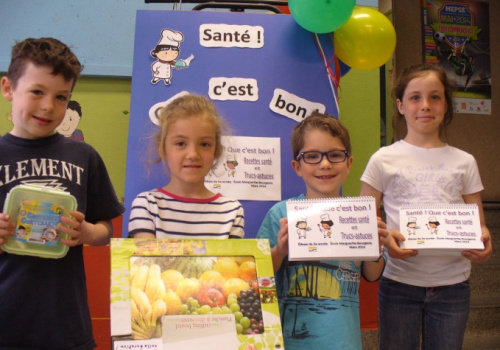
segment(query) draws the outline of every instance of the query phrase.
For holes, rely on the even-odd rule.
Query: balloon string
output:
[[[329,62],[327,62],[325,54],[318,37],[317,33],[313,33],[315,40],[315,42],[321,57],[325,65],[329,82],[332,92],[337,110],[338,116],[340,116],[340,112],[338,104],[337,90],[340,86],[340,66],[336,57],[334,53],[333,53],[332,57]],[[331,65],[334,60],[335,62],[335,68],[336,72],[332,71]],[[333,41],[333,36],[332,39]]]
[[[331,58],[335,60],[335,72],[336,72],[335,76],[339,78],[338,79],[337,89],[341,90],[340,89],[340,83],[341,73],[340,64],[338,59],[334,52]],[[332,44],[332,47],[334,47],[334,41],[333,34],[329,32],[329,36]]]

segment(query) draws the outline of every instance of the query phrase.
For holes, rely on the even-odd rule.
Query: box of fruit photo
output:
[[[133,239],[115,238],[111,240],[111,332],[114,350],[136,348],[167,350],[196,348],[237,350],[270,349],[283,349],[284,347],[274,280],[274,273],[268,240],[250,239],[208,240]]]

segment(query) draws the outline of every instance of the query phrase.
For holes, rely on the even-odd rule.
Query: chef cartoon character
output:
[[[320,217],[321,220],[319,225],[318,226],[320,230],[324,237],[325,238],[331,238],[331,228],[334,224],[332,220],[329,218],[329,214],[322,214]]]
[[[228,177],[235,177],[236,167],[238,164],[237,159],[236,161],[236,156],[232,154],[228,154],[230,155],[227,155],[225,164],[224,165],[227,171]]]
[[[428,225],[427,223],[426,225],[428,229],[429,229],[431,234],[438,234],[438,226],[440,225],[439,221],[437,221],[435,217],[429,217]]]
[[[164,29],[161,34],[161,38],[154,49],[150,53],[152,57],[158,60],[152,64],[151,68],[153,76],[152,83],[157,84],[160,80],[164,80],[165,85],[171,85],[172,70],[173,68],[180,69],[189,67],[190,63],[194,56],[190,55],[187,59],[181,60],[177,60],[180,54],[180,44],[184,39],[184,35],[180,32],[169,29]]]
[[[408,220],[407,227],[407,231],[409,235],[415,235],[415,230],[419,228],[417,225],[415,217],[409,217]]]
[[[302,238],[306,239],[306,234],[309,229],[311,228],[307,227],[307,218],[305,217],[299,217],[296,224],[298,237],[299,239]]]

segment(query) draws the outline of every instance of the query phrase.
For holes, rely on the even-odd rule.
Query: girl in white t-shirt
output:
[[[482,262],[488,260],[493,250],[489,231],[485,225],[480,192],[483,188],[474,156],[444,143],[445,127],[452,122],[453,114],[450,84],[444,71],[438,66],[421,65],[408,68],[401,75],[393,92],[398,112],[396,122],[405,123],[406,133],[401,140],[376,152],[371,158],[362,177],[361,196],[375,196],[378,205],[382,202],[387,218],[387,227],[390,231],[385,248],[389,257],[379,288],[380,349],[419,349],[422,341],[422,349],[461,349],[470,306],[469,276],[472,262]],[[398,244],[405,239],[399,231],[399,206],[410,204],[427,204],[476,203],[479,209],[484,250],[467,250],[456,256],[422,256],[415,250],[402,250]]]

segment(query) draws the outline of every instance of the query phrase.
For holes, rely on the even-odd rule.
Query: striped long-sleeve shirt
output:
[[[161,188],[141,193],[133,200],[129,222],[129,236],[133,237],[135,233],[144,232],[153,234],[158,238],[195,239],[207,239],[244,238],[244,209],[238,200],[231,199],[218,194],[210,198],[204,199],[183,198],[167,192]]]

